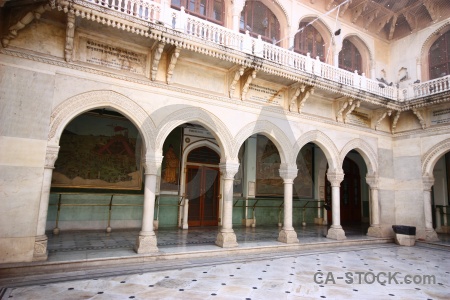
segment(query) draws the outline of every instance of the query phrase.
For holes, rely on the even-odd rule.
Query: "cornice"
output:
[[[273,106],[246,101],[239,100],[194,90],[150,80],[146,78],[140,78],[98,69],[75,63],[69,63],[62,59],[46,57],[16,49],[10,47],[6,48],[0,48],[0,53],[6,55],[30,60],[55,66],[79,71],[97,75],[137,84],[175,92],[181,95],[187,95],[197,97],[194,101],[206,104],[211,105],[211,100],[215,101],[214,105],[226,107],[230,108],[231,105],[247,108],[250,113],[256,111],[261,112],[261,108],[264,107],[264,111],[277,115],[282,114],[290,117],[293,122],[297,120],[305,120],[321,124],[325,124],[344,129],[352,129],[360,132],[362,131],[371,134],[377,135],[392,136],[389,132],[376,131],[367,127],[362,127],[347,123],[338,122],[334,120],[302,113],[292,112],[285,110],[278,106]],[[185,96],[181,96],[177,98],[183,98],[190,101],[194,99]]]

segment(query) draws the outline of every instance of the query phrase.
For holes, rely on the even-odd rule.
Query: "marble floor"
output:
[[[113,276],[20,287],[9,289],[4,295],[5,299],[37,300],[44,299],[227,299],[375,299],[450,299],[450,251],[419,246],[411,247],[404,247],[391,244],[365,246],[360,249],[352,249],[338,248],[327,251],[317,251],[306,253],[297,252],[285,257],[272,258],[198,266],[125,275],[119,272]],[[126,244],[126,238],[119,243]]]
[[[160,255],[169,257],[191,252],[207,253],[214,252],[218,255],[189,257],[184,262],[164,259],[138,266],[119,265],[106,271],[100,269],[95,273],[82,272],[63,273],[49,280],[31,281],[24,280],[0,289],[0,299],[173,299],[345,299],[450,299],[450,234],[439,234],[440,241],[432,244],[419,243],[417,247],[401,247],[392,243],[370,244],[374,238],[366,236],[367,226],[344,226],[348,241],[357,243],[350,245],[326,238],[327,226],[308,225],[295,227],[299,240],[299,245],[316,245],[312,248],[283,250],[287,245],[277,241],[279,228],[274,226],[250,228],[246,227],[234,227],[240,249],[250,249],[250,252],[237,252],[220,256],[224,249],[215,245],[218,228],[192,228],[188,230],[159,228],[156,232]],[[103,231],[63,231],[58,235],[47,232],[49,256],[42,266],[61,263],[92,262],[140,257],[132,250],[140,230],[113,230],[110,234]],[[399,283],[409,274],[416,280],[434,278],[434,283]],[[262,254],[252,251],[259,248],[270,248]],[[359,282],[359,276],[365,278],[369,282]],[[394,273],[396,279],[387,282]],[[373,279],[377,274],[379,280]]]

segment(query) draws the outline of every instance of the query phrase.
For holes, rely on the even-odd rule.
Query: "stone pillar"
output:
[[[370,201],[371,223],[367,233],[368,236],[377,237],[382,237],[382,233],[380,223],[380,214],[378,194],[378,190],[379,182],[378,177],[372,176],[367,176],[366,179],[367,184],[370,186]]]
[[[434,231],[438,232],[442,232],[441,217],[440,208],[438,207],[437,206],[435,210],[436,222],[436,230]]]
[[[232,19],[233,31],[238,32],[239,32],[240,28],[240,21],[241,13],[244,7],[245,1],[246,0],[234,0],[233,4],[232,13]]]
[[[416,59],[416,74],[417,80],[421,80],[422,75],[421,64],[421,59],[422,58],[418,57]]]
[[[33,261],[40,261],[47,260],[48,254],[47,247],[47,243],[48,239],[45,233],[47,217],[49,202],[52,173],[54,168],[54,164],[58,156],[59,148],[61,148],[57,145],[48,145],[47,148],[45,162],[41,192],[38,217],[35,240],[34,247],[33,257]]]
[[[431,176],[424,176],[423,179],[423,189],[424,207],[425,225],[426,241],[439,241],[437,234],[433,228],[432,223],[432,216],[431,193],[431,189],[434,183],[434,178]]]
[[[293,203],[293,181],[297,176],[298,171],[297,166],[291,166],[282,166],[279,171],[280,175],[284,182],[284,218],[283,227],[279,234],[278,241],[281,242],[290,244],[299,242],[297,235],[292,225]]]
[[[189,205],[189,201],[188,199],[184,199],[183,212],[183,220],[182,229],[187,229],[189,228],[188,223],[188,217]]]
[[[140,254],[145,253],[158,252],[157,241],[153,226],[155,202],[156,184],[158,171],[161,166],[162,160],[162,156],[160,157],[146,157],[144,162],[145,166],[144,202],[143,207],[142,227],[136,242],[135,251]]]
[[[234,177],[237,172],[239,167],[239,163],[235,162],[227,162],[219,164],[224,186],[223,189],[223,209],[222,226],[217,236],[216,243],[217,246],[225,248],[236,247],[238,246],[235,233],[232,227],[233,194],[233,185]]]
[[[327,237],[332,239],[341,240],[346,239],[345,233],[340,223],[340,184],[344,178],[344,174],[336,172],[334,173],[327,173],[327,179],[330,181],[332,189],[332,224],[328,232]]]

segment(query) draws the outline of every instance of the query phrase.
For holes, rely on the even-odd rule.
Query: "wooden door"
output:
[[[186,196],[189,200],[188,221],[188,226],[218,226],[219,200],[219,185],[220,173],[218,168],[202,166],[187,166],[186,177]]]
[[[360,179],[359,168],[352,160],[345,158],[343,166],[344,174],[345,174],[344,179],[341,183],[340,188],[340,214],[341,224],[360,224],[362,211],[361,208],[361,196]],[[331,185],[327,179],[326,182],[326,199],[329,205],[332,206],[331,199]],[[328,223],[332,225],[332,213],[329,209],[327,212]]]

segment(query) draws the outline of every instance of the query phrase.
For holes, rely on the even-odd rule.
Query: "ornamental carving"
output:
[[[39,241],[35,241],[34,246],[34,256],[41,256],[46,254],[47,250],[47,240],[43,240]]]
[[[378,171],[378,161],[376,152],[372,148],[368,143],[361,139],[355,139],[348,142],[343,148],[340,153],[340,165],[342,165],[344,160],[346,156],[351,150],[355,149],[359,150],[359,152],[363,158],[366,164],[368,170],[368,174],[376,174]]]
[[[60,147],[57,145],[48,145],[47,147],[45,161],[45,168],[49,168],[53,169],[54,168],[54,164],[57,159]]]
[[[342,172],[337,172],[333,173],[327,173],[327,178],[329,182],[330,182],[332,187],[340,187],[340,183],[343,181],[344,177],[344,173]]]
[[[59,139],[63,130],[70,121],[78,115],[84,112],[95,108],[112,107],[122,113],[132,121],[139,130],[147,147],[153,144],[155,128],[153,121],[140,105],[129,98],[116,92],[108,90],[101,90],[84,93],[77,95],[59,104],[52,112],[51,117],[50,131],[48,137],[48,141],[52,141],[55,144],[59,144]]]
[[[301,135],[295,144],[294,148],[294,152],[295,158],[302,148],[308,143],[312,142],[319,146],[324,153],[326,157],[331,170],[334,170],[338,168],[339,155],[339,151],[334,143],[327,135],[322,132],[318,130],[313,130]]]
[[[294,162],[296,161],[291,151],[292,145],[285,133],[277,126],[269,121],[263,120],[259,120],[245,125],[243,129],[240,130],[236,136],[231,158],[237,158],[239,150],[242,144],[251,136],[255,134],[261,133],[266,134],[277,147],[281,158],[281,162],[284,163]]]
[[[423,183],[423,187],[424,191],[431,191],[431,189],[434,184],[434,177],[430,176],[424,176],[423,178],[422,176]]]
[[[442,141],[427,151],[422,157],[422,176],[428,176],[433,174],[433,170],[434,166],[440,157],[450,150],[450,139],[445,139],[447,140]]]
[[[289,165],[283,164],[280,166],[279,173],[280,177],[284,180],[284,183],[293,183],[293,181],[297,176],[298,172],[297,165]]]
[[[173,112],[165,119],[161,122],[156,131],[158,133],[155,140],[154,149],[162,149],[164,141],[173,129],[182,124],[194,121],[206,127],[215,137],[220,146],[222,153],[226,156],[221,158],[222,160],[226,159],[229,155],[232,143],[232,136],[225,124],[220,119],[210,112],[198,107],[190,107],[188,108],[184,108]]]
[[[224,163],[220,163],[219,165],[221,174],[223,178],[223,179],[227,180],[228,179],[233,180],[236,173],[238,172],[240,163],[236,162],[226,162]]]

